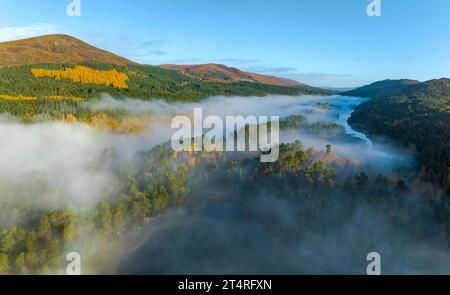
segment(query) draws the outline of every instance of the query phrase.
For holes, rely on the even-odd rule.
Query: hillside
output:
[[[269,94],[290,95],[315,94],[326,95],[333,92],[303,85],[294,81],[249,73],[219,65],[206,65],[188,69],[194,74],[187,74],[174,66],[164,68],[147,65],[139,65],[129,60],[92,46],[78,39],[64,35],[49,35],[29,39],[0,43],[0,113],[7,113],[26,121],[33,122],[37,120],[52,120],[64,117],[89,119],[92,115],[81,105],[85,101],[99,99],[104,92],[116,98],[161,99],[172,102],[181,101],[186,102],[197,101],[213,96],[264,96]]]
[[[342,93],[343,95],[365,97],[376,98],[388,96],[400,95],[407,89],[413,86],[420,84],[420,81],[403,79],[401,80],[386,80],[380,81],[349,91]]]
[[[156,99],[161,99],[172,102],[187,102],[198,101],[213,96],[264,96],[269,94],[290,95],[299,95],[306,94],[327,95],[332,92],[304,86],[288,87],[247,82],[222,83],[212,82],[206,82],[196,78],[185,75],[178,71],[143,65],[129,65],[121,66],[109,64],[89,63],[84,63],[79,65],[53,64],[28,65],[12,67],[0,68],[0,114],[7,113],[27,122],[34,122],[38,120],[55,120],[68,115],[86,120],[93,116],[83,105],[84,101],[99,99],[102,93],[106,93],[116,98],[122,98],[126,97],[145,100]]]
[[[344,95],[364,97],[377,98],[397,96],[426,97],[440,98],[450,96],[450,80],[446,78],[440,78],[442,79],[437,79],[421,82],[414,80],[409,80],[405,79],[399,80],[386,80],[380,81],[349,91],[341,93]]]
[[[27,39],[0,43],[0,67],[7,67],[23,65],[44,64],[77,64],[90,62],[119,65],[131,65],[136,63],[107,51],[95,47],[74,37],[66,35],[46,35]],[[299,82],[283,78],[246,72],[234,68],[216,64],[207,64],[203,65],[160,65],[161,68],[180,71],[189,76],[200,79],[207,82],[228,83],[241,82],[249,82],[269,85],[284,86],[305,86]]]
[[[54,63],[77,64],[85,62],[90,62],[107,63],[121,65],[136,64],[125,58],[119,56],[107,51],[97,48],[71,36],[63,35],[47,35],[28,39],[0,43],[0,67],[8,67],[21,65],[25,65],[49,63]]]
[[[417,97],[426,97],[437,98],[450,97],[450,80],[446,78],[437,79],[431,80],[421,83],[414,84],[407,88],[403,91],[403,95],[407,95]]]
[[[94,99],[99,97],[101,93],[107,93],[116,97],[129,97],[147,99],[158,98],[173,101],[193,101],[219,95],[228,96],[232,95],[243,96],[261,96],[269,94],[295,95],[306,94],[329,94],[333,92],[305,86],[288,87],[243,81],[230,83],[206,82],[195,77],[187,76],[177,70],[169,70],[147,65],[121,65],[98,63],[82,63],[77,65],[65,64],[50,64],[28,65],[0,68],[0,95],[36,97],[40,98],[50,96],[75,96],[87,99]],[[94,83],[107,74],[119,76],[124,75],[125,83],[124,87],[114,87],[114,82],[106,83]],[[69,77],[70,72],[75,77]],[[79,74],[86,75],[79,78]],[[79,73],[80,68],[84,70]]]
[[[427,81],[422,83],[414,81],[399,83],[397,80],[397,87],[392,87],[377,91],[377,87],[368,86],[346,93],[351,94],[371,97],[375,99],[358,106],[349,121],[354,127],[361,126],[372,134],[387,136],[405,145],[413,144],[416,148],[419,162],[424,168],[422,176],[447,188],[447,192],[450,193],[450,79],[440,79]],[[371,85],[383,85],[385,80]],[[368,90],[374,90],[368,96],[362,93],[369,94]]]
[[[296,81],[284,78],[277,77],[241,71],[241,70],[223,65],[217,64],[184,65],[175,65],[169,64],[167,65],[160,65],[161,68],[181,71],[186,75],[198,78],[207,81],[223,83],[227,83],[240,82],[244,81],[249,82],[264,84],[282,86],[305,86],[305,85]]]

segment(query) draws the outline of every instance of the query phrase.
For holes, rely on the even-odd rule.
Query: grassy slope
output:
[[[46,35],[43,36],[20,40],[0,43],[0,67],[7,67],[31,64],[44,63],[79,63],[88,61],[108,63],[121,65],[136,64],[125,58],[119,56],[107,51],[97,48],[78,39],[67,35]]]

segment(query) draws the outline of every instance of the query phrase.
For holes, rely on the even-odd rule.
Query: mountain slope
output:
[[[122,66],[125,65],[133,65],[137,63],[112,53],[95,47],[76,38],[66,35],[46,35],[27,39],[0,43],[0,67],[8,67],[24,65],[45,64],[66,64],[97,63],[109,64]],[[160,68],[180,71],[185,75],[207,82],[225,83],[244,82],[281,86],[307,86],[296,81],[277,77],[246,72],[242,71],[238,69],[217,64],[207,64],[203,65],[161,65]]]
[[[263,96],[271,94],[286,95],[330,95],[331,91],[305,86],[293,81],[243,72],[237,69],[216,65],[216,71],[203,70],[203,78],[199,75],[187,74],[179,70],[136,64],[129,60],[99,49],[77,39],[66,35],[49,35],[18,41],[0,43],[0,114],[7,113],[27,122],[33,122],[37,120],[52,120],[68,116],[89,120],[91,114],[83,107],[83,102],[98,99],[105,93],[117,98],[131,97],[147,100],[156,98],[171,101],[198,101],[213,96]],[[296,86],[283,86],[279,84],[290,85]]]
[[[232,67],[228,67],[224,65],[216,64],[185,65],[179,65],[168,64],[164,65],[160,65],[161,68],[181,71],[186,75],[195,77],[207,81],[223,83],[229,83],[245,81],[249,82],[272,85],[283,86],[305,86],[305,85],[296,81],[284,78],[277,77],[246,72],[240,70]]]
[[[422,97],[439,98],[450,97],[450,79],[444,78],[440,78],[442,79],[437,79],[431,80],[421,83],[415,84],[408,88],[404,90],[402,94],[405,95],[417,97]]]
[[[342,93],[343,95],[364,97],[377,98],[381,97],[390,96],[401,95],[403,91],[404,91],[412,86],[420,84],[420,81],[403,79],[401,80],[386,80],[380,81],[349,91]]]
[[[346,93],[354,95],[372,97],[373,99],[357,107],[349,120],[354,127],[362,126],[367,131],[372,134],[387,136],[405,145],[413,144],[417,152],[419,163],[425,168],[422,176],[442,186],[450,196],[450,80],[446,78],[421,82],[402,80],[395,82],[390,82],[391,87],[377,89],[387,82],[385,81],[374,83],[377,87],[366,86]]]
[[[0,43],[0,67],[8,67],[12,66],[36,64],[51,63],[77,64],[85,62],[91,62],[106,63],[120,65],[136,64],[136,63],[107,51],[99,49],[71,36],[63,35],[47,35],[33,38]]]
[[[399,96],[404,96],[412,98],[441,98],[450,97],[450,79],[444,78],[437,79],[421,82],[414,80],[409,80],[405,79],[399,80],[386,80],[380,81],[349,91],[341,93],[344,95],[375,98],[381,98]]]

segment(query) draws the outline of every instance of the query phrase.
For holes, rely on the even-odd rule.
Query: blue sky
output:
[[[289,77],[314,86],[353,87],[386,78],[407,78],[423,80],[450,76],[450,0],[381,0],[381,17],[368,17],[366,10],[369,0],[226,0],[81,0],[81,17],[68,17],[65,9],[70,0],[0,0],[0,41],[23,38],[36,35],[52,33],[63,33],[72,35],[95,45],[140,62],[151,64],[174,63],[185,64],[215,62],[261,73]]]

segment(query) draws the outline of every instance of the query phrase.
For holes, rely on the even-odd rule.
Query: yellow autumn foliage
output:
[[[77,121],[77,119],[75,115],[71,114],[63,115],[65,114],[61,115],[61,121],[69,123],[76,123]]]
[[[13,95],[0,95],[0,99],[9,100],[25,101],[35,100],[38,98],[36,97],[27,96],[17,95],[18,96]]]
[[[102,113],[98,113],[93,115],[89,117],[80,119],[71,114],[62,115],[60,119],[63,122],[71,124],[79,122],[86,124],[95,128],[114,132],[121,133],[138,133],[150,130],[149,129],[148,121],[149,121],[148,117],[142,116],[128,117],[120,120],[111,117],[106,114]]]
[[[33,96],[13,95],[4,95],[0,94],[0,99],[6,100],[23,101],[30,101],[39,99],[60,100],[66,100],[78,102],[79,102],[85,99],[80,97],[64,96],[46,96],[38,98],[39,97]]]
[[[91,117],[84,122],[96,128],[121,133],[137,133],[142,132],[147,130],[148,128],[147,120],[143,117],[130,117],[120,120],[112,118],[105,114],[101,113],[102,114],[97,114]]]
[[[178,157],[178,152],[174,150],[173,152],[172,150],[172,159],[176,160]]]
[[[190,168],[194,168],[197,164],[197,158],[195,157],[190,157],[188,161],[188,167]]]
[[[92,69],[88,67],[80,66],[75,66],[74,68],[70,68],[62,70],[33,69],[31,71],[34,76],[38,78],[43,77],[48,77],[53,78],[57,80],[65,79],[74,82],[84,84],[94,84],[111,86],[115,88],[122,88],[120,89],[128,88],[127,82],[129,79],[127,75],[119,72],[115,69],[104,71]]]
[[[49,96],[44,98],[47,98],[45,99],[58,100],[68,100],[76,102],[80,102],[80,101],[84,100],[84,99],[80,97],[70,96]]]

